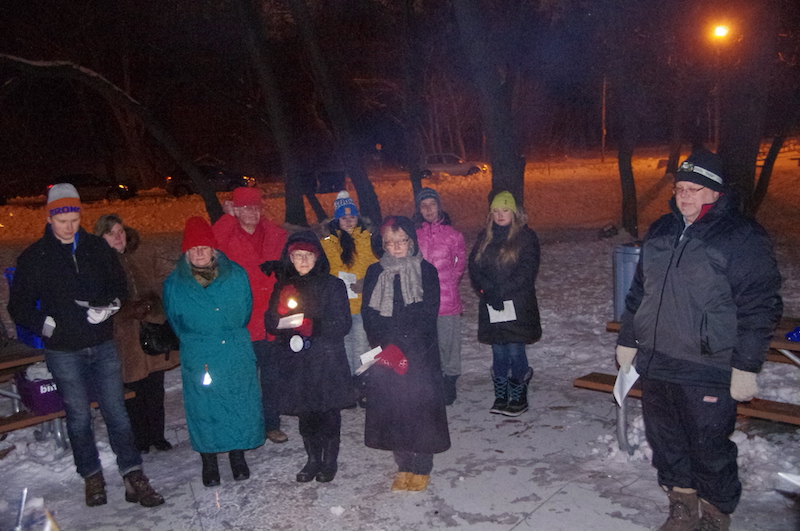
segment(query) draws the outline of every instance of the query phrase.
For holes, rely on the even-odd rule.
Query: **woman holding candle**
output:
[[[217,250],[217,244],[209,223],[202,217],[191,217],[186,223],[182,245],[183,258],[165,282],[163,297],[168,320],[180,340],[184,404],[192,449],[201,453],[203,468],[202,474],[203,484],[208,487],[218,485],[220,480],[216,453],[228,451],[234,480],[248,480],[250,473],[243,451],[262,445],[265,441],[265,430],[255,358],[249,333],[246,327],[250,318],[252,299],[246,271]]]
[[[299,428],[307,455],[307,462],[295,478],[299,482],[331,482],[336,474],[340,439],[341,417],[340,410],[353,401],[350,372],[343,339],[351,327],[351,317],[346,288],[343,282],[331,275],[328,261],[314,232],[306,231],[290,235],[279,262],[267,262],[261,266],[265,273],[275,273],[277,280],[265,319],[266,330],[275,336],[279,355],[279,414],[298,416]]]

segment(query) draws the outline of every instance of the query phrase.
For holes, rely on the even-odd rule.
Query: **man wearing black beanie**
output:
[[[735,427],[737,402],[751,400],[758,392],[756,376],[764,362],[772,334],[782,314],[782,302],[778,292],[781,281],[770,239],[762,227],[739,213],[737,201],[724,179],[721,159],[715,154],[704,149],[693,153],[676,172],[670,213],[653,223],[643,241],[640,261],[626,303],[616,353],[618,364],[627,374],[633,363],[642,379],[642,400],[646,437],[653,450],[653,465],[658,469],[658,481],[670,499],[670,515],[661,531],[729,530],[731,516],[742,494],[737,465],[737,445],[729,439]]]

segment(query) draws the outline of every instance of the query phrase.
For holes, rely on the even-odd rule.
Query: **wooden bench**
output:
[[[749,402],[738,404],[737,413],[741,415],[796,425],[800,425],[800,406],[791,404],[755,398]],[[765,359],[771,362],[800,365],[800,358],[791,351],[800,350],[800,343],[788,341],[784,335],[800,325],[800,319],[792,318],[783,318],[779,324],[770,343],[770,350]],[[612,393],[617,376],[595,372],[578,378],[573,381],[574,387]],[[629,444],[627,438],[627,414],[624,399],[617,409],[617,438],[620,449],[632,455],[635,450]],[[641,399],[641,383],[637,381],[627,396]],[[608,332],[619,332],[621,323],[613,321],[607,323],[606,328]]]
[[[800,405],[796,405],[755,398],[748,403],[739,403],[737,413],[741,415],[796,425],[800,425]],[[606,374],[594,372],[574,380],[572,385],[579,388],[612,393],[617,375]],[[636,382],[627,396],[641,399],[642,394],[640,382]]]

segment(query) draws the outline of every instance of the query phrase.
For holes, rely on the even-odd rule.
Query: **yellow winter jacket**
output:
[[[330,273],[338,277],[340,271],[355,274],[357,280],[364,278],[368,267],[378,261],[372,251],[370,240],[371,233],[359,227],[355,227],[351,235],[354,239],[356,251],[352,267],[348,267],[341,261],[341,254],[342,250],[338,236],[334,234],[329,235],[321,240],[322,247],[330,264]],[[362,297],[359,293],[356,298],[349,299],[351,315],[355,315],[361,312]]]

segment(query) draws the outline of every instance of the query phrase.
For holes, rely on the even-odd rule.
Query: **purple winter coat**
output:
[[[423,222],[416,232],[419,246],[424,259],[436,267],[438,273],[440,286],[440,303],[438,315],[459,315],[463,309],[458,286],[467,263],[464,236],[450,225],[442,224],[441,220],[434,223]]]

